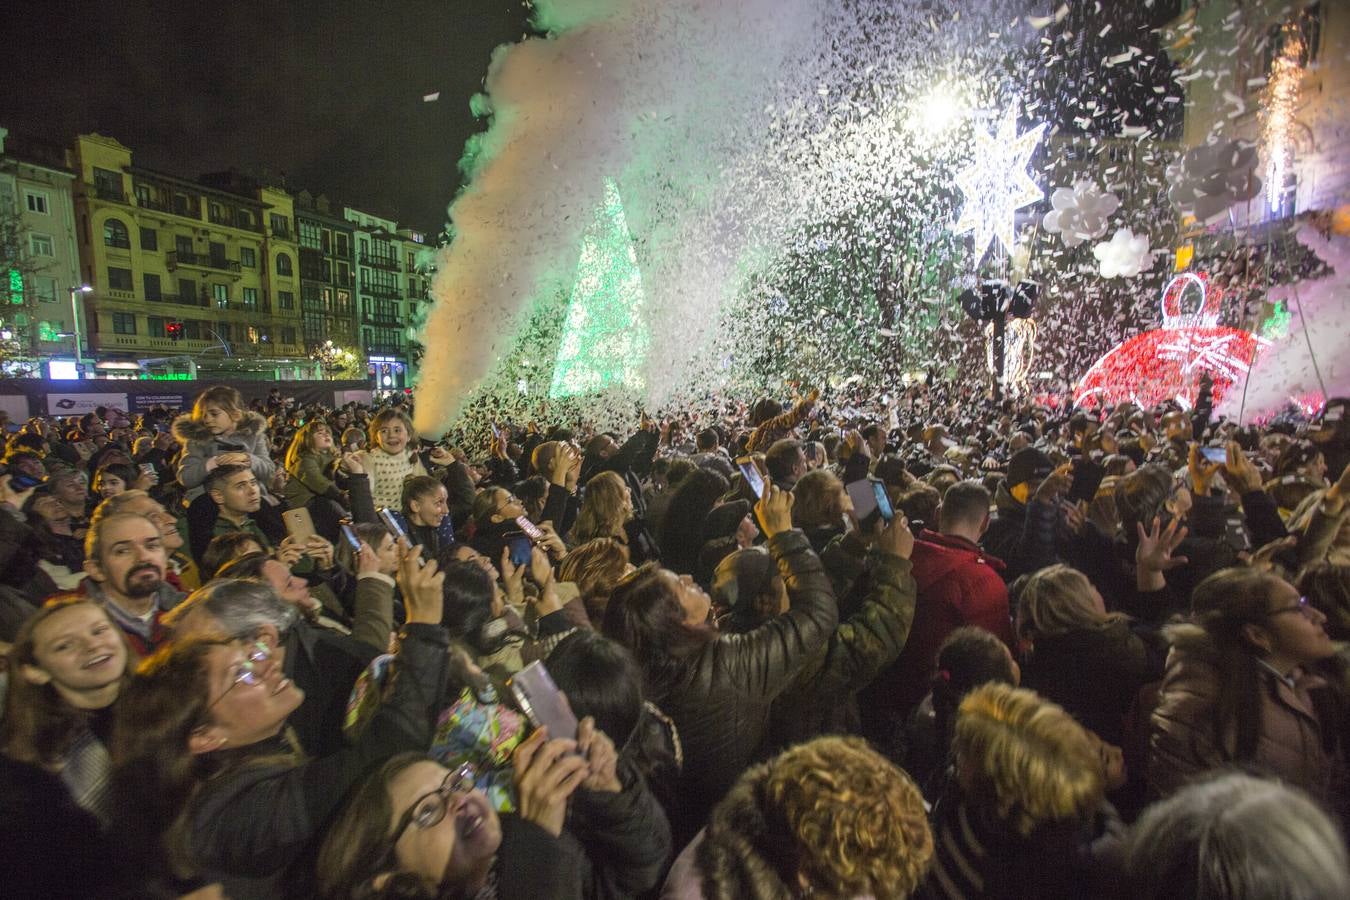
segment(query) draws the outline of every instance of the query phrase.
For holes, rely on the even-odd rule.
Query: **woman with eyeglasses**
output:
[[[104,878],[112,849],[101,834],[109,819],[108,777],[111,766],[108,751],[114,707],[124,688],[130,651],[124,636],[101,606],[84,597],[55,601],[31,616],[20,628],[8,658],[9,683],[0,728],[0,878],[0,892],[7,897],[84,896]]]
[[[355,791],[327,833],[317,858],[316,875],[319,896],[328,900],[399,898],[405,900],[482,897],[560,900],[639,896],[656,886],[670,854],[670,835],[664,816],[642,812],[652,804],[641,781],[622,774],[614,745],[587,718],[582,720],[576,740],[550,739],[538,730],[514,751],[514,781],[519,803],[515,812],[499,814],[475,784],[476,772],[471,764],[450,769],[419,753],[394,756]],[[584,819],[584,826],[573,828],[574,819]]]
[[[399,653],[401,674],[367,728],[352,744],[316,759],[303,758],[286,723],[304,699],[304,692],[285,677],[267,642],[201,639],[172,644],[142,663],[120,701],[113,743],[115,826],[127,871],[158,886],[180,890],[219,880],[232,900],[281,896],[285,871],[311,848],[322,825],[369,767],[404,751],[425,751],[431,742],[433,709],[445,686],[449,637],[440,625],[443,576],[433,561],[422,565],[416,548],[400,563],[399,580],[408,610]]]
[[[1174,626],[1167,631],[1171,647],[1158,705],[1153,712],[1148,769],[1149,784],[1155,793],[1166,797],[1203,770],[1235,765],[1259,769],[1307,791],[1314,798],[1343,811],[1347,773],[1344,740],[1347,704],[1339,687],[1317,673],[1315,665],[1335,655],[1335,648],[1324,627],[1326,620],[1292,585],[1269,573],[1250,568],[1228,568],[1211,575],[1197,586],[1192,597],[1192,624]]]

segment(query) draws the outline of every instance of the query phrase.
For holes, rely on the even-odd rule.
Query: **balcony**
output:
[[[401,271],[401,269],[398,258],[393,256],[387,256],[375,255],[367,253],[360,253],[359,258],[361,263],[367,266],[395,271]]]
[[[397,286],[393,286],[376,284],[363,284],[361,288],[361,292],[371,296],[399,299],[402,299],[402,293]]]
[[[231,273],[236,275],[240,274],[242,264],[237,260],[230,260],[223,258],[175,250],[166,252],[166,266],[171,271],[180,267],[191,267]]]
[[[93,192],[98,199],[126,203],[126,194],[120,185],[101,184],[95,183],[93,186]]]
[[[138,197],[137,204],[141,208],[153,211],[168,213],[174,213],[173,208],[168,204],[156,201],[147,197]]]
[[[378,327],[387,327],[400,328],[403,324],[397,316],[393,315],[384,315],[377,313],[375,314],[363,314],[361,318],[363,324]]]

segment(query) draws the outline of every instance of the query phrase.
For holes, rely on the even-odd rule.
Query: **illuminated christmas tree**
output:
[[[651,339],[641,311],[645,301],[641,274],[617,186],[610,178],[605,180],[604,199],[584,235],[549,394],[555,398],[596,393],[616,387],[640,391],[644,386],[640,370]]]

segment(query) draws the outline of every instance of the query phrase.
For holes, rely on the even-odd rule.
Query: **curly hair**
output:
[[[749,769],[713,813],[696,857],[708,900],[786,900],[800,895],[799,875],[806,878],[813,897],[909,897],[924,878],[934,849],[921,794],[909,777],[857,737],[824,737],[793,747],[774,760]]]
[[[1032,691],[992,682],[971,691],[959,706],[952,751],[963,793],[976,805],[988,808],[1024,838],[1043,825],[1083,820],[1096,808],[1104,793],[1104,772],[1098,752],[1087,732],[1064,710]]]
[[[629,554],[626,545],[612,538],[598,537],[573,548],[562,561],[558,574],[558,581],[575,583],[586,611],[593,624],[600,628],[613,587],[623,578],[629,565]]]

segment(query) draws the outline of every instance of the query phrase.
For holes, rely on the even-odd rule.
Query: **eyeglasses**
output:
[[[1322,613],[1310,604],[1307,596],[1301,596],[1296,603],[1267,612],[1267,618],[1286,613],[1297,612],[1310,622],[1319,622],[1323,618]]]
[[[448,773],[439,788],[418,798],[403,816],[391,839],[389,852],[392,852],[409,826],[414,824],[420,831],[431,828],[442,822],[447,814],[450,800],[456,794],[466,795],[475,789],[476,769],[471,763],[465,763]]]
[[[258,665],[270,659],[272,655],[271,649],[264,641],[258,640],[253,642],[253,646],[243,663],[239,667],[229,686],[213,701],[205,708],[208,712],[218,704],[239,684],[255,686],[262,682],[262,676],[257,670]]]
[[[494,511],[494,513],[499,513],[507,507],[513,504],[520,504],[519,500],[515,495],[508,492],[502,504],[497,507]]]

